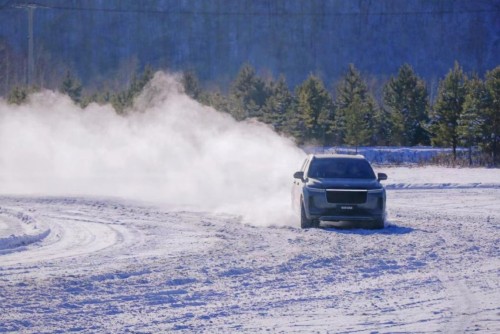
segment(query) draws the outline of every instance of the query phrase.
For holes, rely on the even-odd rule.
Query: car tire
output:
[[[311,228],[315,228],[319,227],[319,221],[314,219],[308,219],[306,215],[305,210],[303,203],[301,205],[301,213],[300,218],[301,228],[304,229]]]

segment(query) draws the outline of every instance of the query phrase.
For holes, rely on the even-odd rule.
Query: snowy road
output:
[[[306,230],[290,227],[269,227],[242,225],[238,216],[174,210],[118,200],[81,198],[33,197],[0,197],[0,332],[47,333],[62,332],[136,333],[181,332],[262,332],[403,333],[460,333],[465,332],[500,333],[500,187],[487,181],[488,186],[481,188],[466,186],[454,188],[423,186],[394,187],[388,191],[390,223],[386,229],[379,231],[322,229]]]

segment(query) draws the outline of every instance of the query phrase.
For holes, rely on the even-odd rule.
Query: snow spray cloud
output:
[[[230,116],[199,104],[182,93],[182,88],[174,76],[158,72],[143,93],[136,99],[133,112],[124,117],[116,114],[111,106],[90,105],[83,110],[73,104],[69,97],[50,91],[46,91],[32,95],[28,104],[19,106],[11,105],[0,99],[0,192],[4,194],[78,196],[109,196],[159,202],[178,207],[219,211],[241,215],[246,223],[262,225],[290,223],[290,194],[291,176],[305,155],[291,141],[279,136],[266,126],[256,122],[237,122]]]

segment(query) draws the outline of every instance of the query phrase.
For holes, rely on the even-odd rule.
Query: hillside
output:
[[[128,0],[87,1],[39,0],[34,13],[35,58],[38,84],[50,86],[56,75],[68,67],[75,71],[85,84],[96,82],[145,65],[176,70],[193,69],[203,81],[226,84],[233,78],[242,64],[247,61],[264,74],[285,74],[291,86],[303,81],[310,72],[320,73],[328,83],[335,81],[351,62],[363,72],[382,79],[396,73],[399,66],[407,61],[432,86],[452,67],[455,60],[459,61],[466,71],[476,71],[482,74],[498,65],[500,50],[500,1],[445,0],[441,1],[425,0],[396,1],[340,0],[265,0],[215,1],[193,0],[151,0],[146,3]],[[0,43],[23,60],[15,75],[10,75],[10,81],[25,75],[27,59],[28,10],[15,6],[23,1],[4,1],[0,2]]]

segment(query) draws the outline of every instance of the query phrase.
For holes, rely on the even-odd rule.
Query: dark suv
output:
[[[328,155],[310,155],[304,162],[300,171],[294,174],[294,182],[292,194],[292,203],[297,212],[300,212],[301,228],[319,227],[320,221],[327,222],[337,227],[350,226],[372,228],[376,229],[383,228],[386,214],[386,195],[385,190],[380,181],[388,179],[386,174],[380,173],[376,176],[369,162],[362,155],[343,155],[332,154]]]

